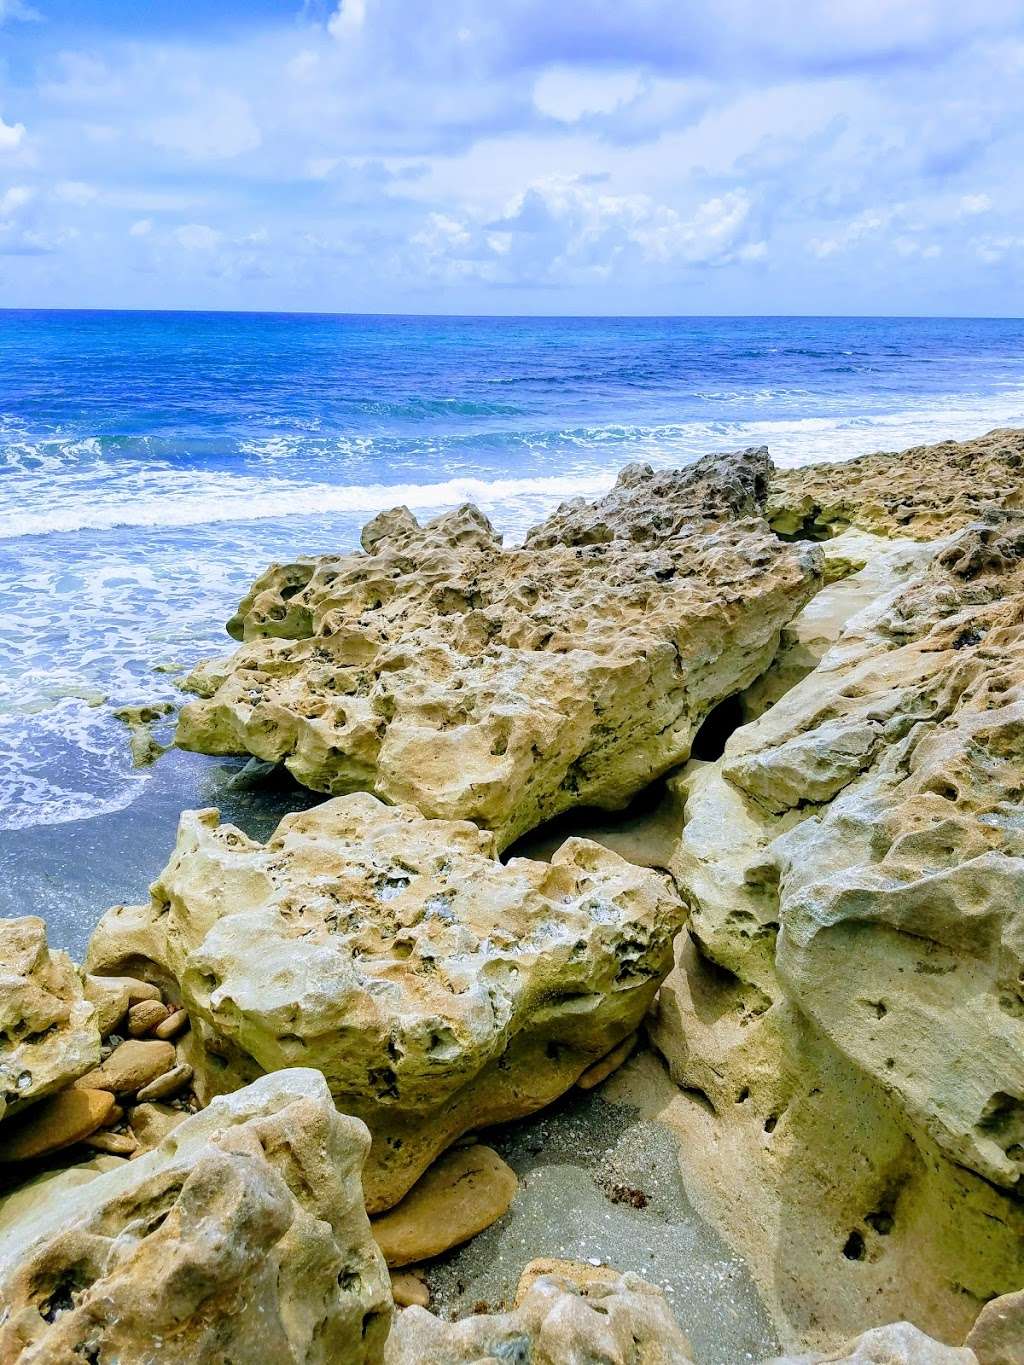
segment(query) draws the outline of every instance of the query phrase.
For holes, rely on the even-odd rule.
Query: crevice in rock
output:
[[[691,758],[703,761],[714,761],[722,757],[727,742],[733,733],[744,724],[746,720],[740,694],[733,694],[717,704],[706,716],[694,738],[691,749]]]

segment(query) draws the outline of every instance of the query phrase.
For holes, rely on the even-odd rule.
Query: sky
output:
[[[1024,314],[1024,3],[1018,0],[340,0],[0,0],[0,307],[221,308],[351,312],[617,314]]]

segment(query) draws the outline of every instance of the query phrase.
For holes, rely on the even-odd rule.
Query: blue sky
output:
[[[825,313],[1024,314],[1024,5],[1018,0],[559,0],[175,0],[0,0],[0,306],[157,307],[500,313]]]

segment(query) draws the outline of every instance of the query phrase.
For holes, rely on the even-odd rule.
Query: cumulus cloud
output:
[[[202,224],[186,224],[177,228],[174,233],[175,240],[184,248],[189,251],[207,252],[216,248],[222,241],[222,233],[208,225]]]
[[[228,91],[216,91],[196,98],[191,107],[155,120],[149,125],[149,136],[157,146],[172,152],[178,152],[193,160],[217,160],[234,158],[259,147],[262,139],[248,100],[236,93]]]
[[[0,116],[0,153],[18,148],[23,142],[26,131],[23,123],[7,124]]]

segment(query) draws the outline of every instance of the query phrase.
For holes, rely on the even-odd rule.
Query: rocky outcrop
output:
[[[678,1327],[662,1292],[633,1274],[625,1274],[610,1281],[590,1282],[580,1287],[570,1278],[548,1274],[535,1279],[515,1309],[505,1313],[476,1315],[449,1323],[416,1306],[399,1313],[387,1347],[384,1365],[472,1365],[486,1361],[529,1361],[533,1365],[566,1365],[570,1362],[613,1362],[617,1365],[693,1365],[690,1345]]]
[[[506,549],[482,513],[467,506],[421,527],[405,508],[381,514],[362,531],[362,552],[273,566],[254,584],[228,629],[244,643],[234,656],[200,665],[186,685],[200,697],[182,710],[175,741],[183,748],[214,754],[248,754],[285,765],[305,785],[334,795],[364,789],[433,818],[470,819],[495,833],[499,846],[574,805],[621,808],[636,792],[686,757],[703,718],[718,702],[749,685],[770,664],[782,629],[817,587],[821,554],[815,547],[780,543],[759,517],[770,469],[766,453],[755,449],[674,472],[631,466],[610,496],[594,506],[567,504],[518,548]]]
[[[0,1118],[17,1113],[21,1108],[67,1085],[99,1061],[101,1040],[96,1007],[87,999],[81,976],[65,953],[48,950],[44,921],[32,915],[17,919],[0,920]],[[4,1128],[0,1128],[0,1145],[2,1149]]]
[[[1019,814],[1024,753],[1024,527],[1012,520],[963,530],[939,551],[924,572],[852,619],[818,666],[756,721],[735,731],[716,765],[691,765],[677,782],[686,822],[671,869],[692,913],[652,1033],[679,1084],[704,1092],[711,1106],[683,1118],[688,1152],[733,1243],[746,1252],[791,1341],[828,1344],[867,1325],[908,1314],[939,1338],[959,1342],[984,1300],[1024,1280],[1024,993],[1024,851]]]
[[[990,514],[1024,509],[1024,430],[999,428],[978,439],[960,443],[951,441],[894,452],[879,452],[841,463],[822,464],[779,471],[773,477],[767,513],[772,525],[781,535],[824,540],[852,526],[876,534],[930,540],[956,532]]]
[[[159,1359],[162,1365],[218,1365],[221,1361],[372,1365],[381,1360],[392,1314],[387,1276],[363,1211],[359,1174],[369,1140],[363,1124],[337,1114],[323,1079],[311,1070],[293,1070],[266,1077],[187,1120],[153,1152],[82,1181],[73,1169],[19,1192],[16,1217],[4,1221],[0,1257],[0,1360],[24,1365],[73,1360],[117,1360],[128,1365]]]
[[[570,840],[550,863],[497,860],[493,836],[470,824],[425,820],[410,809],[385,806],[368,794],[354,794],[286,817],[266,846],[219,822],[216,811],[184,813],[176,849],[145,907],[116,907],[101,920],[88,953],[91,971],[137,972],[163,982],[193,1017],[187,1053],[201,1095],[238,1086],[257,1073],[304,1063],[322,1070],[341,1110],[364,1118],[374,1138],[364,1180],[368,1207],[377,1212],[397,1202],[436,1156],[467,1130],[522,1116],[550,1102],[637,1027],[668,968],[683,908],[664,879],[584,840]]]

